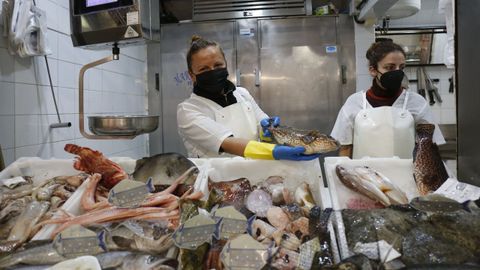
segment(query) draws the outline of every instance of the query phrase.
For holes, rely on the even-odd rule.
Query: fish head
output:
[[[340,143],[334,138],[328,135],[320,134],[319,134],[312,143],[314,146],[314,148],[322,149],[321,152],[330,152],[338,150],[340,147]]]

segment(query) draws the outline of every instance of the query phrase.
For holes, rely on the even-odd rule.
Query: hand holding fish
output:
[[[269,130],[270,127],[276,127],[280,125],[280,117],[276,116],[273,116],[273,117],[262,119],[260,122],[261,128],[262,126],[262,131],[263,131],[260,137],[262,141],[271,141],[272,134],[271,133]]]

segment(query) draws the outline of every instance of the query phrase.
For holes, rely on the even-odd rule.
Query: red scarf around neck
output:
[[[382,95],[384,90],[379,86],[374,77],[373,81],[372,86],[366,93],[366,98],[367,100],[373,108],[384,106],[392,106],[393,104],[396,100],[401,94],[403,92],[401,87],[399,90],[394,96],[390,97],[389,97]]]

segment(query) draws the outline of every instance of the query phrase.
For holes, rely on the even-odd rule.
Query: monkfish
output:
[[[281,126],[273,127],[268,128],[272,135],[273,141],[278,144],[290,146],[302,146],[306,148],[305,154],[325,153],[334,151],[338,150],[340,146],[339,142],[332,137],[328,135],[322,134],[316,130],[303,130],[285,126]]]
[[[415,146],[413,154],[414,172],[414,177],[420,194],[425,195],[438,189],[448,178],[448,174],[442,161],[440,156],[438,147],[432,140],[435,127],[433,124],[418,124],[416,127],[417,140]]]
[[[393,204],[407,204],[408,200],[404,192],[394,184],[385,176],[367,166],[358,166],[336,165],[336,174],[342,183],[349,188],[375,201],[377,201],[386,206]]]

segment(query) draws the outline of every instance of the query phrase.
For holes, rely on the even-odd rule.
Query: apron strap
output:
[[[366,91],[364,91],[362,92],[363,102],[363,108],[364,110],[368,107],[367,106]]]
[[[403,110],[406,110],[407,102],[408,102],[409,92],[404,90],[406,92],[405,99],[403,105]]]

